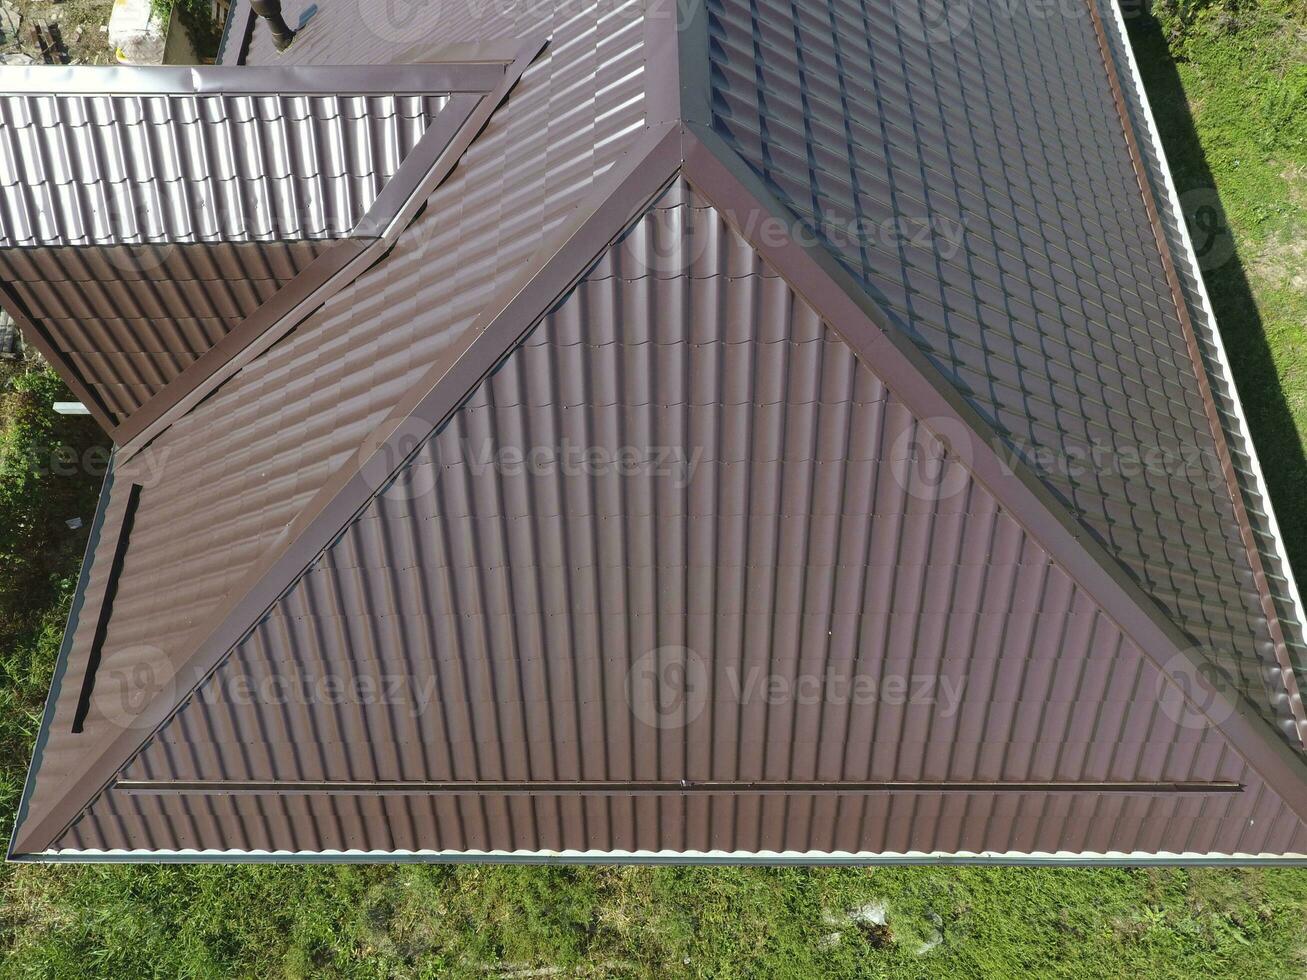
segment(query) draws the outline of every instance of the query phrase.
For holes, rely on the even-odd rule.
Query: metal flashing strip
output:
[[[308,794],[363,795],[415,795],[458,794],[531,796],[540,795],[725,795],[746,793],[752,795],[855,795],[895,793],[931,793],[954,794],[994,793],[1195,794],[1240,793],[1244,788],[1239,783],[1226,781],[1194,782],[1107,781],[1078,783],[1051,781],[932,782],[786,781],[539,781],[513,782],[491,781],[346,781],[118,780],[113,788],[131,794],[259,795]]]
[[[59,837],[98,795],[111,786],[124,765],[253,627],[347,523],[378,492],[365,467],[379,457],[396,473],[414,449],[402,423],[414,418],[434,431],[523,336],[669,183],[681,163],[681,129],[669,126],[648,132],[621,164],[611,170],[584,207],[556,233],[553,243],[488,305],[476,340],[448,372],[434,370],[410,388],[391,413],[332,476],[301,513],[281,533],[274,548],[232,593],[233,597],[195,630],[201,640],[177,669],[169,702],[148,705],[134,730],[123,731],[88,756],[81,771],[69,779],[64,795],[30,825],[21,827],[20,851],[40,850]]]
[[[9,860],[28,861],[103,863],[293,863],[338,864],[388,863],[503,864],[546,864],[844,866],[897,865],[1059,866],[1070,867],[1115,866],[1307,866],[1307,855],[1299,854],[1164,852],[964,852],[716,851],[605,851],[601,850],[517,851],[354,850],[292,851],[194,850],[123,850],[61,849],[13,856]]]
[[[81,733],[91,703],[109,622],[112,612],[136,514],[142,490],[141,484],[131,484],[118,532],[104,594],[100,607],[93,639],[84,673],[82,687],[71,727],[72,733]]]
[[[1300,745],[1307,748],[1307,717],[1288,656],[1288,648],[1248,514],[1245,502],[1203,359],[1198,340],[1152,190],[1146,167],[1140,152],[1096,0],[1085,0],[1138,186],[1193,366],[1223,477],[1234,509],[1235,519],[1250,564],[1263,613],[1265,617]],[[1272,698],[1280,692],[1267,692]]]
[[[1132,84],[1138,97],[1146,125],[1146,135],[1157,160],[1169,207],[1176,220],[1179,238],[1183,244],[1182,260],[1187,264],[1197,289],[1204,316],[1212,328],[1203,338],[1213,348],[1230,404],[1229,412],[1237,422],[1254,490],[1263,504],[1266,526],[1274,542],[1277,557],[1283,569],[1290,602],[1300,624],[1307,625],[1307,616],[1263,473],[1204,278],[1201,271],[1157,125],[1130,42],[1119,0],[1110,0],[1113,26],[1121,40]],[[1299,735],[1307,746],[1306,712],[1290,664],[1284,679],[1299,726]],[[1206,361],[1200,357],[1198,366],[1200,373],[1206,374]]]
[[[160,66],[0,66],[0,95],[73,96],[131,95],[193,97],[197,96],[292,95],[388,96],[410,94],[487,92],[501,82],[505,63],[497,58],[446,63],[425,63],[370,66],[283,66],[267,67],[221,65],[188,67]]]
[[[789,213],[746,164],[715,132],[690,124],[694,136],[686,152],[685,178],[737,229],[851,346],[857,355],[890,381],[899,397],[922,419],[940,418],[960,422],[974,435],[968,468],[1089,595],[1167,677],[1172,680],[1299,817],[1307,821],[1307,761],[1265,723],[1252,705],[1211,682],[1184,634],[1128,576],[1122,566],[1083,528],[1026,463],[1004,456],[1000,437],[914,344],[889,313],[877,305],[824,249],[786,234],[783,243],[773,234],[760,234],[770,223],[751,220],[760,216],[791,225]]]

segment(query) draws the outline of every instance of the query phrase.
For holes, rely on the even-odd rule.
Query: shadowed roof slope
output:
[[[1284,695],[1287,670],[1302,653],[1301,623],[1266,608],[1267,586],[1241,531],[1242,509],[1223,470],[1225,433],[1215,430],[1191,346],[1187,304],[1168,282],[1169,257],[1140,195],[1141,172],[1114,101],[1113,84],[1127,69],[1106,62],[1091,2],[1072,5],[1078,16],[1023,16],[1005,5],[970,4],[956,21],[933,24],[912,16],[875,17],[874,6],[848,0],[827,8],[741,0],[710,0],[714,128],[895,319],[1005,441],[1008,451],[1031,467],[1236,687],[1300,748],[1302,713]]]
[[[1104,24],[1097,0],[1059,13],[1059,31],[983,12],[936,35],[913,1],[860,6],[678,5],[515,5],[509,16],[425,6],[396,24],[379,4],[325,6],[281,55],[254,22],[248,56],[280,63],[418,59],[427,44],[459,63],[472,43],[510,52],[501,85],[475,101],[383,243],[294,307],[124,446],[106,489],[11,849],[38,859],[506,858],[784,860],[1302,859],[1307,798],[1295,665],[1301,615],[1188,247],[1115,17]],[[1185,465],[1121,467],[1130,452]]]

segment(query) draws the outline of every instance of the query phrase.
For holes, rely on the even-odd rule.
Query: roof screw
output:
[[[278,51],[284,51],[289,47],[295,36],[295,31],[291,29],[283,17],[280,0],[251,0],[251,8],[258,15],[267,20],[271,29],[275,45]]]

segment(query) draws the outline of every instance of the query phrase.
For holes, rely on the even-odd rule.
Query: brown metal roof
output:
[[[835,835],[838,810],[878,812],[877,798],[899,785],[918,800],[846,832],[843,850],[1014,851],[1040,832],[1003,819],[965,833],[961,821],[940,828],[919,815],[956,793],[982,813],[1016,790],[1015,814],[1026,813],[1041,792],[1067,793],[1066,829],[1087,821],[1115,792],[1125,794],[1101,851],[1140,852],[1167,819],[1167,849],[1260,853],[1298,822],[1281,804],[1261,804],[1273,818],[1251,833],[1247,821],[1264,789],[1217,729],[1167,715],[1165,681],[1101,610],[958,462],[947,462],[938,493],[900,465],[922,422],[708,205],[676,184],[439,429],[122,771],[120,779],[54,847],[180,850],[213,846],[192,813],[263,813],[222,844],[242,850],[445,850],[478,849],[739,850],[748,833],[721,840],[711,815],[760,807],[777,817],[746,849],[807,850]],[[637,793],[678,818],[641,823],[615,814],[587,832],[565,821],[548,832],[536,822],[460,826],[439,819],[441,800],[516,794],[524,811],[578,792],[596,805]],[[652,653],[704,676],[671,711],[639,673]],[[758,685],[810,676],[832,686],[828,697],[767,699]],[[350,692],[362,678],[398,680],[392,697],[314,696],[328,677]],[[398,820],[356,821],[361,797],[395,793]],[[566,446],[585,447],[612,462],[637,446],[636,463],[586,467],[568,461]],[[815,792],[831,797],[810,822],[781,816]],[[504,450],[535,446],[554,454],[516,467]],[[865,696],[842,703],[836,686],[862,683]]]
[[[207,352],[257,314],[288,283],[300,276],[317,280],[336,271],[347,251],[320,261],[332,240],[376,238],[380,219],[395,210],[397,191],[381,192],[405,171],[426,170],[440,147],[430,145],[439,131],[450,138],[469,111],[468,92],[489,91],[503,71],[491,63],[411,69],[341,68],[330,72],[216,69],[196,74],[189,69],[77,68],[45,72],[6,67],[0,74],[0,299],[25,322],[27,332],[69,376],[76,393],[122,445],[159,414],[173,393],[151,402]],[[454,125],[437,126],[447,109]]]
[[[794,126],[817,164],[800,173],[815,207],[839,200],[831,147],[813,137],[832,104],[844,113],[842,152],[866,215],[884,206],[863,151],[948,162],[966,120],[925,125],[943,101],[878,56],[871,84],[898,100],[853,91],[866,62],[844,55],[844,21],[779,10],[735,24],[717,2],[677,26],[669,8],[554,18],[540,9],[482,22],[434,10],[401,32],[351,4],[321,10],[279,62],[412,58],[426,45],[550,35],[550,45],[514,89],[483,99],[447,154],[458,162],[419,191],[385,257],[296,305],[127,446],[110,482],[15,834],[15,854],[249,856],[567,852],[573,856],[697,854],[1085,856],[1303,855],[1307,792],[1302,759],[1268,723],[1293,714],[1292,691],[1227,685],[1177,614],[1046,473],[1010,452],[1012,427],[975,395],[1002,389],[1002,373],[960,386],[958,368],[919,344],[927,272],[901,249],[863,267],[793,223],[799,184],[782,161]],[[1036,361],[1010,336],[1027,387],[1044,370],[1044,392],[1144,362],[1130,323],[1157,314],[1149,363],[1184,364],[1163,253],[1185,242],[1153,236],[1138,185],[1103,176],[1104,210],[1073,194],[1078,222],[1044,220],[1039,188],[1065,185],[1067,160],[1025,155],[1024,131],[1133,172],[1117,128],[1086,118],[1064,130],[1059,88],[1014,87],[1032,67],[1004,55],[986,93],[1022,92],[1036,124],[1016,126],[1018,156],[972,148],[984,168],[1021,160],[1025,179],[983,189],[1011,194],[1018,250],[996,252],[1001,286],[1051,273],[1033,257],[1072,249],[1071,227],[1136,234],[1134,284],[1086,239],[1087,265],[1058,266],[1056,286],[1122,309],[1096,342]],[[477,454],[571,445],[697,461],[692,472],[504,472]],[[733,688],[747,665],[782,684],[843,668],[875,680],[880,696],[856,705],[827,693],[768,704]],[[396,673],[423,710],[406,712],[383,696],[286,698],[275,692],[308,677],[383,686]],[[705,680],[694,717],[664,716],[638,680],[649,665]],[[766,168],[750,171],[736,130],[719,122],[754,87]],[[956,711],[884,693],[898,677],[962,682]],[[1213,486],[1126,485],[1130,506],[1182,508]],[[1259,663],[1256,601],[1225,625],[1236,666]],[[1117,431],[1085,387],[1080,401],[1036,423]],[[1169,582],[1193,581],[1195,538],[1161,538]],[[800,64],[798,78],[732,76],[729,64],[760,46],[768,66]],[[1209,556],[1212,593],[1255,597],[1258,588]],[[912,218],[911,199],[937,219],[956,216],[940,193],[890,200],[890,217]],[[1059,305],[1036,311],[1028,328],[1075,334],[1085,323]],[[936,479],[919,486],[922,450],[939,444],[951,447]],[[1165,420],[1197,440],[1207,419],[1202,404]],[[1102,52],[1076,81],[1085,93],[1108,85]],[[877,286],[909,269],[907,308]],[[1006,198],[977,230],[999,243]],[[904,112],[919,126],[916,148],[891,130]],[[1239,538],[1206,535],[1210,551],[1229,554]],[[955,343],[994,344],[996,323]],[[1023,50],[1006,23],[996,53]],[[981,291],[979,257],[958,289]],[[250,60],[274,56],[256,27]],[[964,60],[971,36],[942,45]],[[718,85],[709,115],[709,48]]]
[[[1301,710],[1291,673],[1292,699],[1285,696],[1286,630],[1300,635],[1300,625],[1269,610],[1258,557],[1240,532],[1245,502],[1226,482],[1224,434],[1212,426],[1204,369],[1190,348],[1189,305],[1173,296],[1171,251],[1156,236],[1147,179],[1135,172],[1138,141],[1115,110],[1119,74],[1100,46],[1095,4],[1077,5],[1080,17],[1013,17],[983,4],[952,37],[918,36],[930,27],[871,17],[862,3],[837,4],[832,12],[799,5],[712,0],[710,8],[715,128],[896,320],[1006,441],[1011,453],[1028,463],[1218,668],[1299,748]]]

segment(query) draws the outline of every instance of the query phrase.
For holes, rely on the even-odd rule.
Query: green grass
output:
[[[501,867],[28,867],[0,869],[0,977],[483,976],[554,967],[569,975],[811,976],[826,973],[876,976],[1255,977],[1264,980],[1307,975],[1307,873],[1295,870],[505,868]],[[1197,4],[1186,28],[1169,39],[1178,64],[1167,57],[1167,39],[1152,22],[1135,21],[1136,45],[1180,188],[1217,187],[1238,246],[1238,257],[1209,272],[1208,281],[1290,549],[1303,576],[1307,533],[1307,474],[1301,446],[1307,422],[1307,51],[1289,4],[1273,0],[1230,17],[1228,5]],[[8,828],[61,630],[69,590],[65,579],[49,614],[24,617],[0,662],[0,819]],[[847,914],[875,902],[887,906],[887,928],[859,927]],[[940,943],[920,954],[925,939]]]

